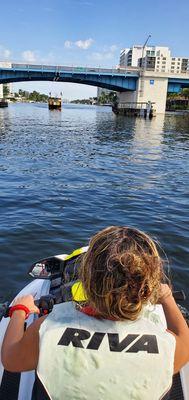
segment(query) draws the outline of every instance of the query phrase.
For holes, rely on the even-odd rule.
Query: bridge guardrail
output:
[[[99,73],[126,74],[131,74],[134,72],[138,72],[137,68],[130,69],[126,68],[125,69],[121,68],[109,68],[91,67],[87,67],[65,66],[55,65],[57,66],[49,65],[28,64],[23,64],[13,63],[12,66],[13,69],[20,69],[35,70],[48,71],[46,70],[59,72],[63,71],[67,71],[77,73],[90,73],[90,72],[95,73]]]
[[[118,109],[143,109],[148,107],[149,106],[149,102],[122,102],[117,105]],[[150,105],[153,106],[155,105],[155,102],[150,102]]]
[[[92,67],[78,66],[49,65],[37,64],[14,63],[13,64],[12,62],[12,66],[6,67],[2,67],[3,69],[6,68],[20,69],[35,70],[46,71],[61,72],[66,71],[74,73],[103,73],[122,74],[126,75],[134,73],[140,73],[140,68],[136,67],[132,67],[126,68],[119,66],[111,68]],[[169,71],[165,71],[165,74],[176,75],[189,75],[189,70],[180,72],[176,71],[174,72],[170,70]],[[146,71],[152,71],[152,70],[151,68],[146,68]],[[158,71],[161,75],[164,71]],[[0,67],[1,69],[1,64]]]

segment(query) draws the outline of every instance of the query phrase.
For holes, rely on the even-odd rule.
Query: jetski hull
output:
[[[32,392],[35,379],[35,371],[24,372],[20,374],[16,373],[12,373],[5,371],[0,360],[0,400],[32,400]],[[175,376],[173,382],[173,386],[169,397],[166,397],[166,400],[189,400],[189,363],[183,368],[182,368],[181,372]],[[57,289],[57,286],[53,284],[53,281],[46,279],[35,279],[30,283],[18,293],[18,297],[29,294],[33,295],[35,300],[39,299],[43,296],[50,294],[54,294]],[[4,336],[9,322],[9,318],[3,318],[0,322],[0,348],[1,348]],[[166,327],[166,322],[162,307],[158,304],[156,307],[156,309]],[[27,323],[28,327],[38,316],[33,314],[28,317]],[[60,259],[64,259],[63,255]]]
[[[16,373],[7,373],[4,369],[2,364],[0,360],[0,400],[31,400],[32,396],[32,392],[33,386],[35,379],[35,371],[25,372],[20,374]],[[49,280],[37,279],[29,284],[19,292],[18,297],[23,295],[32,294],[36,300],[45,295],[49,294],[51,282]],[[0,348],[1,348],[5,332],[7,328],[9,322],[9,318],[2,318],[0,325]],[[31,314],[27,321],[27,327],[33,322],[36,317],[34,314]]]

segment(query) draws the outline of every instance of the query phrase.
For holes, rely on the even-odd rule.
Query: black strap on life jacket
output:
[[[30,400],[51,400],[46,391],[43,385],[37,375],[36,373],[35,380],[32,393],[32,399]]]
[[[184,396],[182,388],[181,380],[180,375],[180,373],[178,373],[173,376],[173,381],[172,386],[168,393],[161,399],[163,400],[184,400]]]
[[[4,370],[0,387],[0,400],[16,400],[18,399],[19,387],[20,383],[21,373],[17,373],[11,372]]]

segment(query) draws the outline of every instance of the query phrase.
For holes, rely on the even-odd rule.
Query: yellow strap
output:
[[[86,251],[82,249],[84,248],[83,247],[75,250],[64,259],[67,260],[68,260],[74,257],[83,253],[84,252]]]
[[[79,302],[83,302],[87,300],[87,298],[84,292],[84,289],[81,281],[78,281],[73,284],[71,289],[72,295],[72,299],[75,301]],[[70,259],[79,255],[87,251],[87,247],[82,247],[75,250],[65,258],[65,261],[70,260]]]
[[[72,299],[75,301],[79,302],[83,302],[87,300],[87,298],[84,292],[84,289],[81,281],[78,281],[74,283],[71,288],[72,295]]]

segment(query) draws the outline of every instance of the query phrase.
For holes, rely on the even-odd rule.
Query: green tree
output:
[[[99,104],[115,104],[117,101],[117,93],[113,91],[112,91],[108,93],[106,93],[102,91],[101,95],[100,95],[98,100]]]
[[[8,97],[10,93],[9,86],[6,84],[4,84],[3,87],[3,96],[4,98]]]
[[[47,102],[48,98],[48,95],[39,93],[40,92],[34,91],[30,93],[29,91],[24,91],[21,89],[19,89],[18,93],[15,93],[15,98],[20,97],[25,100],[27,101],[42,102]]]
[[[102,104],[106,104],[107,102],[107,95],[103,90],[101,94],[99,97],[99,103]]]
[[[183,95],[186,99],[189,98],[189,88],[185,88],[183,89],[182,90],[181,95]]]

